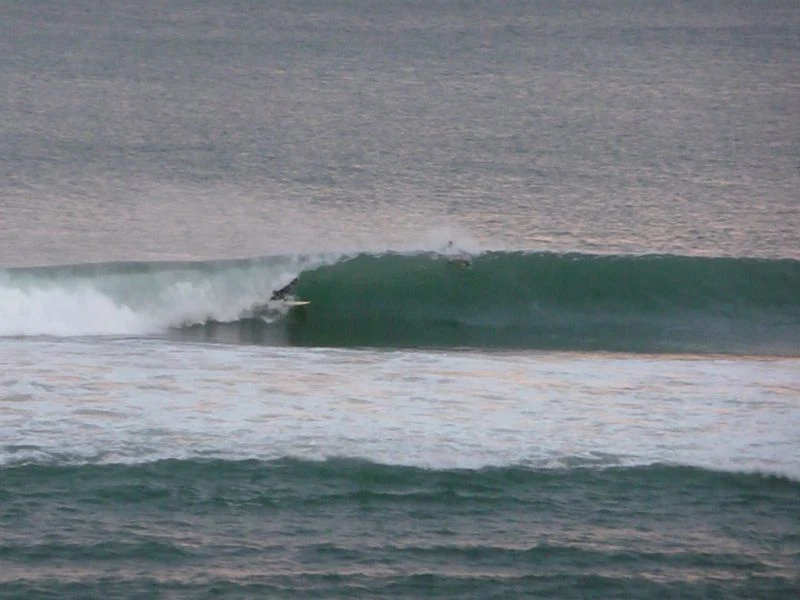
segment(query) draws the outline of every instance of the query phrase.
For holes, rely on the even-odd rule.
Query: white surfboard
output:
[[[306,300],[281,299],[283,300],[272,300],[265,304],[253,306],[249,313],[250,317],[258,317],[272,319],[277,317],[282,313],[291,308],[309,305],[311,302]]]

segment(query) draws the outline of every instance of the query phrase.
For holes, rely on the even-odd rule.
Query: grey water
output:
[[[0,249],[6,265],[116,260],[245,256],[294,251],[415,247],[430,230],[457,228],[488,247],[798,257],[798,100],[800,40],[796,2],[606,2],[574,2],[282,2],[5,2],[2,17],[3,233]]]

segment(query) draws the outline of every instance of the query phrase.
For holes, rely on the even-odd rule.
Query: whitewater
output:
[[[610,355],[496,353],[408,351],[376,352],[357,350],[192,345],[179,347],[162,341],[126,338],[28,341],[3,359],[3,391],[1,464],[128,464],[170,459],[272,460],[285,457],[319,460],[338,457],[360,458],[381,463],[441,469],[519,466],[550,468],[675,464],[736,471],[774,473],[800,478],[796,449],[800,420],[796,359]]]
[[[53,335],[57,336],[147,334],[163,332],[171,328],[200,323],[210,320],[235,321],[254,306],[265,302],[273,291],[286,283],[307,264],[324,264],[325,258],[293,257],[278,257],[272,260],[183,263],[123,263],[70,265],[0,271],[0,335]]]

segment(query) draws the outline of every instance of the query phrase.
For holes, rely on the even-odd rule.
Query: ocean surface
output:
[[[4,0],[0,10],[0,599],[402,598],[794,598],[800,594],[800,4],[795,0],[519,0],[261,0]],[[297,307],[270,300],[273,292],[296,278]]]

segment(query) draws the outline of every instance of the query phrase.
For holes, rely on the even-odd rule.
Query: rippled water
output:
[[[596,2],[588,7],[567,2],[380,3],[357,0],[342,2],[191,3],[179,6],[156,0],[140,5],[85,1],[75,4],[8,2],[3,7],[3,146],[6,176],[0,180],[4,226],[0,249],[5,264],[239,256],[361,248],[420,247],[436,232],[459,233],[492,248],[800,257],[796,231],[800,227],[797,96],[800,48],[797,4],[792,0],[771,0],[754,9],[748,2]]]

